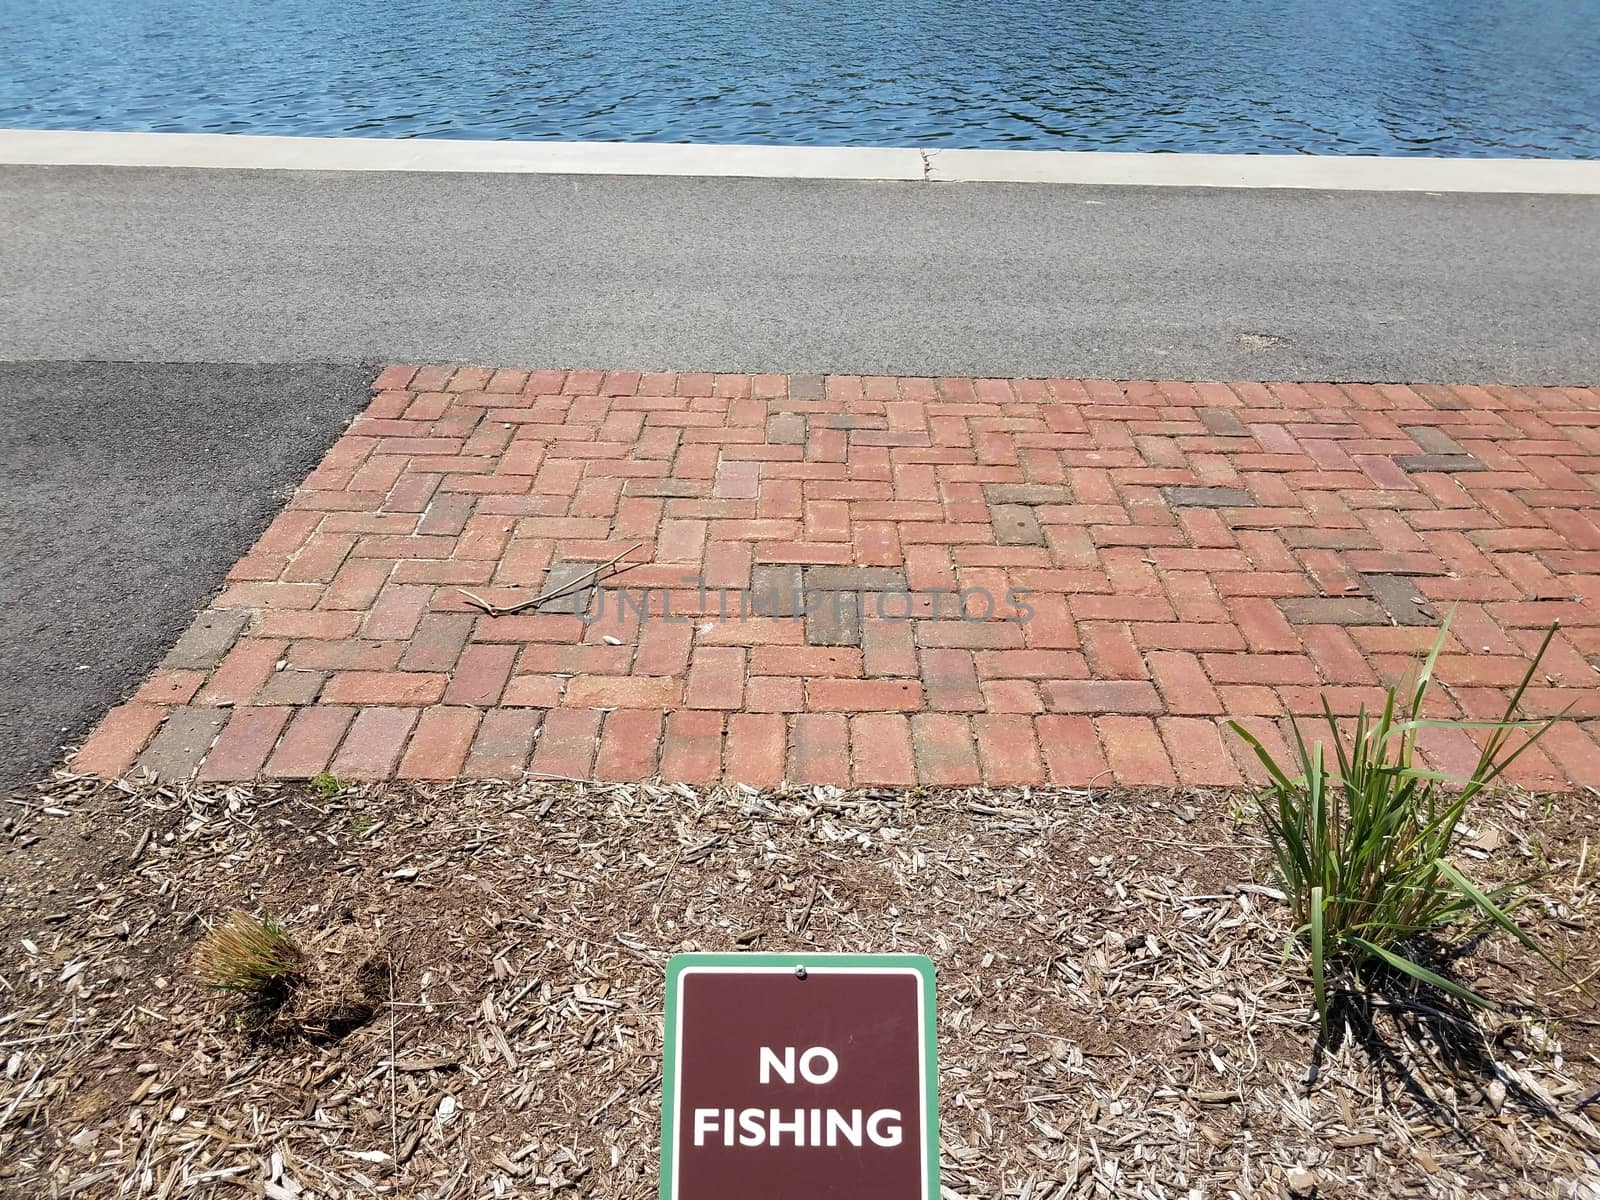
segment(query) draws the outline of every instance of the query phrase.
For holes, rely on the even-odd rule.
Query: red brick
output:
[[[887,713],[862,714],[851,718],[851,752],[853,780],[857,785],[878,785],[909,786],[917,782],[909,719],[902,715]]]
[[[984,711],[985,706],[976,671],[972,652],[958,649],[924,649],[922,653],[922,681],[926,688],[928,708],[940,712]]]
[[[1157,725],[1179,777],[1186,783],[1202,786],[1231,787],[1241,783],[1241,775],[1223,745],[1217,721],[1194,717],[1170,716],[1159,718]]]
[[[1285,710],[1272,689],[1261,685],[1224,685],[1216,689],[1225,713],[1231,716],[1279,716]]]
[[[1029,716],[985,714],[973,718],[973,725],[985,783],[996,786],[1033,785],[1044,783],[1044,770],[1034,732],[1034,722]]]
[[[647,779],[655,775],[664,714],[659,710],[621,708],[606,715],[594,772],[596,777],[604,780],[635,781]]]
[[[518,659],[517,674],[569,675],[596,674],[622,675],[627,673],[632,653],[630,647],[605,644],[564,645],[533,643],[525,646]]]
[[[480,715],[475,709],[454,707],[424,709],[420,716],[397,772],[399,778],[450,780],[460,775],[478,729]]]
[[[119,777],[129,768],[165,718],[169,709],[141,702],[133,702],[110,709],[71,760],[71,768],[76,772],[108,779]]]
[[[702,647],[719,645],[762,646],[799,646],[804,642],[805,632],[803,621],[797,618],[773,618],[754,616],[742,617],[737,602],[730,601],[728,619],[718,618],[696,633],[697,644]]]
[[[884,620],[868,614],[862,620],[862,652],[864,673],[870,676],[913,676],[917,674],[918,664],[913,631],[913,622]]]
[[[1600,780],[1600,749],[1593,736],[1597,729],[1595,722],[1556,721],[1541,738],[1537,747],[1562,768],[1570,781],[1581,786],[1592,786],[1595,780]]]
[[[485,713],[462,771],[463,777],[517,781],[523,777],[544,712],[534,710],[497,709]]]
[[[260,772],[290,716],[290,709],[282,707],[243,706],[237,708],[200,767],[197,778],[202,781],[232,781],[252,779]]]
[[[319,705],[300,710],[293,718],[267,763],[266,774],[275,778],[311,778],[327,768],[355,713],[353,709]]]
[[[466,613],[430,613],[422,618],[398,664],[404,671],[450,671],[455,665],[473,629],[476,618]]]
[[[286,582],[329,582],[334,578],[355,542],[354,534],[320,533],[309,537],[304,546],[285,567],[282,577]]]
[[[372,642],[347,639],[332,641],[299,641],[290,647],[286,660],[288,668],[327,671],[339,670],[372,672],[392,670],[396,667],[404,645],[398,642]]]
[[[1298,633],[1306,651],[1328,681],[1337,684],[1370,684],[1376,679],[1368,663],[1345,629],[1338,626],[1322,625],[1300,626]]]
[[[1136,643],[1146,650],[1173,650],[1190,651],[1213,650],[1245,650],[1245,642],[1238,628],[1234,624],[1148,623],[1140,622],[1132,625],[1131,629]]]
[[[1148,675],[1143,656],[1135,645],[1128,625],[1103,622],[1086,622],[1079,627],[1084,655],[1094,676],[1101,679],[1146,679]]]
[[[1073,651],[1028,649],[1009,651],[980,651],[975,654],[978,675],[982,678],[1017,678],[1062,680],[1085,678],[1089,673],[1082,654]]]
[[[1308,657],[1296,654],[1204,654],[1201,659],[1210,678],[1218,683],[1288,684],[1316,684],[1319,679],[1314,665]]]
[[[1024,645],[1024,624],[1006,621],[929,620],[912,622],[916,627],[916,639],[923,647],[962,649],[1005,649],[1018,648]]]
[[[136,692],[132,701],[145,704],[180,705],[188,704],[206,678],[206,672],[201,670],[173,669],[161,669],[154,672]]]
[[[782,715],[747,712],[733,714],[728,718],[727,737],[727,761],[724,776],[729,781],[757,787],[776,787],[782,780],[785,774],[787,742],[787,722]]]
[[[409,365],[393,365],[384,368],[378,375],[371,386],[375,393],[406,388],[419,368]]]
[[[1043,713],[1044,707],[1037,685],[1029,680],[987,680],[980,685],[986,711],[1000,713]]]
[[[703,558],[706,542],[706,522],[698,520],[677,520],[670,519],[662,521],[656,545],[655,562],[680,563],[691,566],[698,566]]]
[[[791,782],[804,785],[829,784],[843,787],[849,785],[849,752],[847,719],[839,713],[802,713],[792,718],[788,776]]]
[[[783,677],[763,677],[753,676],[747,683],[745,707],[748,711],[758,713],[786,713],[799,712],[804,709],[803,681],[799,678]]]
[[[254,629],[254,636],[265,638],[335,640],[354,637],[360,623],[360,615],[352,612],[339,612],[269,611],[260,614]]]
[[[750,587],[753,553],[751,545],[738,541],[713,541],[706,550],[702,576],[708,588],[746,590]]]
[[[281,640],[245,638],[235,645],[198,694],[198,702],[207,705],[229,704],[242,705],[247,703],[272,674],[276,663],[287,651],[287,643]]]
[[[912,715],[911,725],[915,757],[919,780],[926,784],[942,786],[970,786],[981,782],[981,777],[970,721],[966,718],[944,713],[926,712]]]
[[[1026,620],[1018,620],[1026,646],[1037,649],[1077,649],[1080,643],[1078,631],[1066,597],[1048,592],[1037,592],[1022,600],[1033,612]],[[1025,611],[1018,616],[1028,616]]]
[[[750,666],[752,675],[779,676],[860,678],[862,674],[863,656],[861,651],[848,647],[822,646],[758,646],[752,651]]]
[[[704,647],[694,651],[684,695],[684,704],[693,709],[739,709],[743,704],[746,650],[735,647]]]
[[[1162,704],[1154,686],[1145,681],[1073,680],[1067,681],[1049,680],[1040,685],[1047,705],[1053,711],[1071,713],[1153,713],[1162,711]]]
[[[1085,716],[1046,715],[1035,718],[1035,730],[1047,764],[1050,782],[1059,786],[1090,787],[1110,781],[1110,771],[1100,747],[1092,718]]]
[[[554,709],[545,714],[528,768],[528,774],[588,778],[599,738],[602,713],[593,710],[573,709]]]
[[[674,678],[637,676],[579,676],[568,680],[562,702],[565,707],[665,709],[676,706],[680,701],[683,686]]]
[[[445,690],[443,698],[445,704],[487,706],[498,703],[510,674],[518,649],[511,645],[474,644],[466,647],[458,659],[455,670]]]
[[[675,782],[702,783],[714,781],[721,774],[724,715],[720,712],[705,710],[681,710],[668,715],[661,765],[662,779]]]
[[[1415,746],[1421,765],[1446,775],[1453,781],[1460,782],[1469,778],[1477,763],[1480,753],[1479,748],[1465,730],[1449,727],[1427,727],[1418,731]]]
[[[1288,744],[1277,721],[1267,716],[1241,716],[1231,718],[1258,740],[1281,770],[1292,778],[1299,773]],[[1232,754],[1247,781],[1257,786],[1267,783],[1270,776],[1255,750],[1230,726],[1224,724],[1221,735],[1225,746]]]
[[[1301,648],[1299,640],[1275,603],[1267,597],[1236,597],[1227,601],[1227,605],[1250,650],[1257,653],[1297,652]]]
[[[1153,651],[1147,656],[1150,668],[1169,712],[1180,714],[1221,714],[1224,708],[1196,656],[1190,653],[1175,651]]]
[[[373,707],[359,709],[330,768],[332,774],[342,779],[381,779],[391,777],[417,717],[417,710],[406,708]]]
[[[369,671],[348,671],[333,675],[323,689],[322,700],[327,703],[343,703],[361,705],[429,705],[438,703],[444,695],[447,679],[443,673]]]
[[[1146,716],[1104,716],[1097,719],[1097,729],[1116,783],[1126,786],[1170,786],[1176,782],[1176,776],[1154,722]]]
[[[365,610],[371,607],[389,574],[392,564],[379,560],[346,561],[340,569],[322,597],[318,608],[338,610]]]
[[[499,771],[519,773],[543,705],[649,714],[689,701],[727,706],[770,781],[785,747],[773,737],[784,716],[848,769],[849,712],[859,731],[905,727],[921,772],[966,782],[977,774],[971,723],[951,710],[986,711],[990,740],[1044,703],[1056,712],[1034,723],[1055,780],[1094,778],[1103,740],[1123,779],[1165,779],[1165,747],[1185,747],[1177,779],[1226,786],[1233,776],[1197,718],[1240,712],[1265,732],[1284,709],[1310,713],[1325,695],[1339,713],[1382,696],[1377,686],[1432,640],[1430,629],[1334,624],[1334,600],[1358,596],[1362,568],[1400,575],[1439,610],[1461,603],[1431,716],[1492,709],[1550,619],[1565,625],[1550,684],[1529,692],[1528,709],[1600,714],[1600,678],[1584,657],[1600,654],[1600,527],[1587,512],[1586,459],[1600,453],[1593,391],[1077,381],[925,380],[802,378],[401,367],[385,373],[372,403],[257,544],[214,605],[254,624],[208,681],[193,660],[151,678],[128,711],[148,714],[139,742],[169,703],[316,704],[290,721],[266,767],[326,765],[351,714],[336,702],[399,708],[437,704],[414,735],[413,766],[433,736],[470,734],[471,706],[498,706]],[[914,625],[866,621],[860,650],[806,646],[802,621],[718,617],[715,588],[746,589],[754,562],[903,566],[912,589],[1021,588],[1016,621],[934,622],[924,595]],[[555,614],[485,618],[457,590],[465,586],[499,603],[528,597],[555,558],[602,561],[641,540],[651,549],[632,579],[696,623],[628,615],[592,626]],[[1391,458],[1417,448],[1401,426],[1424,421],[1460,440],[1489,470],[1457,477],[1397,471]],[[1045,545],[996,545],[990,501],[1031,500]],[[1257,507],[1169,509],[1161,487],[1246,487]],[[1093,713],[1158,714],[1160,723],[1100,721],[1132,738],[1125,746],[1091,736]],[[212,755],[220,772],[254,720],[241,710]],[[1528,756],[1517,781],[1546,787],[1561,759]],[[1578,762],[1593,740],[1567,732],[1559,749]],[[1437,754],[1465,758],[1468,740],[1433,737]],[[679,577],[699,571],[712,591],[704,597]],[[1373,603],[1361,598],[1350,619],[1378,620]]]
[[[916,681],[882,680],[817,679],[806,682],[807,707],[814,712],[910,711],[922,708],[922,688]]]
[[[899,538],[897,526],[889,522],[871,522],[857,519],[852,522],[852,559],[857,565],[868,566],[898,567],[904,563],[904,555]]]

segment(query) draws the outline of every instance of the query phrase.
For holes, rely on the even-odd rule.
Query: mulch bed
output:
[[[712,789],[647,784],[371,785],[324,797],[298,784],[198,788],[98,782],[63,774],[5,806],[0,1004],[0,1193],[10,1196],[311,1197],[654,1196],[657,1186],[663,969],[674,951],[739,949],[927,952],[938,965],[943,1178],[947,1196],[1047,1200],[1094,1196],[1592,1196],[1600,1186],[1600,1013],[1509,939],[1491,939],[1454,964],[1457,976],[1504,1001],[1498,1012],[1464,1020],[1393,997],[1374,1000],[1364,1032],[1319,1055],[1303,964],[1283,952],[1286,931],[1257,830],[1236,798],[1201,791]],[[1480,879],[1546,869],[1526,915],[1544,942],[1574,966],[1597,963],[1594,800],[1514,795],[1483,803],[1464,859]],[[208,926],[237,906],[278,916],[316,962],[314,983],[277,1014],[249,1011],[196,976],[192,957]]]

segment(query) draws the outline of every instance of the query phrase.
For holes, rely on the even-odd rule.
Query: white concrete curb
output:
[[[361,138],[309,138],[241,135],[0,130],[0,164],[349,171],[387,171],[682,176],[941,182],[1006,182],[1183,187],[1600,195],[1600,161],[1269,155],[1152,154],[1089,152],[559,142],[529,142]]]

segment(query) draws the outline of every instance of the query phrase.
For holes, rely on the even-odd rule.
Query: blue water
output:
[[[758,0],[588,0],[0,0],[0,127],[380,136],[1202,151],[1600,157],[1600,0]]]

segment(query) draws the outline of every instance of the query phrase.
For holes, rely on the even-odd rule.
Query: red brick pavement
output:
[[[1562,625],[1527,707],[1576,714],[1515,772],[1529,786],[1600,783],[1600,390],[1584,389],[648,374],[400,366],[383,371],[374,397],[137,695],[109,713],[76,757],[77,769],[113,776],[142,766],[167,777],[485,778],[553,775],[773,783],[1236,784],[1258,772],[1219,720],[1233,715],[1276,743],[1287,715],[1376,704],[1453,606],[1456,623],[1438,668],[1437,716],[1493,716],[1549,622]],[[526,599],[642,542],[628,569],[591,624],[568,611],[485,615],[460,589],[501,605]],[[1425,735],[1428,761],[1457,770],[1474,754],[1465,733]]]

